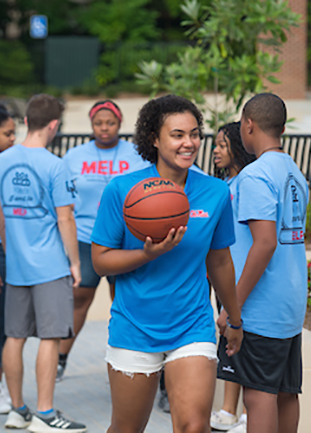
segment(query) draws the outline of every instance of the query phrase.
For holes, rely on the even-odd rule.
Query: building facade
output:
[[[274,92],[284,99],[305,99],[307,92],[307,0],[288,0],[289,7],[295,12],[302,16],[300,27],[293,27],[290,32],[287,32],[288,41],[282,46],[279,58],[284,62],[280,72],[274,75],[281,81],[281,84],[264,83],[267,85],[268,89]]]

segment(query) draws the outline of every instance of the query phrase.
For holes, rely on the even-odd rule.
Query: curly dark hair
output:
[[[143,159],[153,163],[157,162],[157,148],[154,147],[154,142],[158,137],[159,139],[160,131],[167,117],[172,114],[189,112],[196,118],[201,140],[203,137],[203,118],[202,114],[196,106],[192,102],[185,98],[171,94],[151,100],[142,107],[139,113],[135,128],[134,141],[136,149]]]
[[[239,173],[246,165],[252,162],[256,159],[254,155],[247,153],[242,143],[240,132],[240,122],[234,122],[223,125],[219,128],[218,132],[223,131],[225,140],[231,152],[231,156],[233,164]],[[214,172],[215,176],[223,179],[228,176],[228,169],[220,169],[215,166]]]

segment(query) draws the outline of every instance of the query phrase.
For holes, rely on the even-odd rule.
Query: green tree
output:
[[[0,40],[0,62],[1,66],[0,71],[0,93],[6,86],[27,84],[33,80],[33,66],[29,54],[23,44],[18,41],[12,41]]]
[[[183,33],[180,27],[180,20],[182,17],[182,11],[180,7],[180,0],[104,0],[90,0],[77,16],[79,23],[88,33],[98,37],[103,43],[122,42],[143,42],[156,40],[157,41],[175,41],[183,38]],[[211,0],[202,0],[203,5],[209,4]]]
[[[102,0],[93,0],[83,13],[79,14],[79,21],[84,28],[87,29],[88,33],[98,37],[103,43],[111,43],[123,41],[140,42],[146,40],[152,40],[157,38],[158,34],[155,23],[158,14],[154,11],[149,11],[148,6],[151,0],[112,0],[103,2]]]
[[[180,21],[182,20],[183,16],[183,12],[180,6],[181,2],[180,0],[156,0],[158,1],[153,1],[151,5],[154,10],[156,10],[158,15],[156,25],[159,30],[161,40],[166,41],[180,41],[184,39],[183,29],[180,25]],[[202,6],[210,4],[211,0],[201,0]]]
[[[159,33],[156,27],[157,11],[147,9],[152,1],[148,0],[112,0],[103,2],[102,0],[93,0],[88,6],[85,11],[77,16],[81,25],[88,33],[98,37],[103,44],[103,51],[100,58],[100,64],[96,76],[97,81],[101,87],[109,83],[127,79],[128,75],[134,77],[134,72],[138,70],[137,63],[142,57],[142,52],[147,51],[148,47],[135,46],[135,44],[141,44],[147,41],[155,40],[159,37]]]
[[[244,99],[248,94],[262,92],[265,88],[264,83],[265,79],[273,83],[278,82],[274,74],[280,70],[282,63],[278,56],[281,46],[287,40],[286,33],[293,26],[298,26],[300,17],[289,9],[288,1],[278,0],[211,0],[210,4],[203,6],[196,0],[186,0],[181,7],[188,19],[181,24],[187,28],[185,34],[190,40],[194,41],[194,45],[188,47],[179,57],[178,61],[166,66],[154,61],[148,63],[143,61],[140,65],[141,73],[136,75],[139,83],[151,86],[153,96],[162,91],[178,94],[189,98],[202,105],[206,103],[204,95],[207,91],[213,90],[216,96],[219,92],[225,95],[226,107],[220,112],[219,101],[215,96],[215,104],[208,106],[210,113],[210,118],[208,122],[211,128],[216,131],[220,122],[228,121],[239,109]],[[273,48],[275,53],[265,52],[264,46]]]

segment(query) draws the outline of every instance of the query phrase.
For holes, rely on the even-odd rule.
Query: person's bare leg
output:
[[[299,399],[297,394],[283,393],[278,393],[278,433],[297,433],[298,429],[299,417]]]
[[[109,433],[118,433],[122,432],[131,433],[143,432],[148,422],[157,390],[160,374],[154,373],[148,376],[144,374],[135,374],[131,377],[119,371],[114,370],[108,363],[108,369],[111,393],[112,407],[112,411],[111,424],[107,431]]]
[[[38,395],[38,402],[37,407],[38,411],[45,411],[49,410],[53,408],[53,401],[55,382],[56,375],[57,371],[58,357],[59,339],[45,339],[40,341],[37,357],[36,367],[36,371]]]
[[[85,322],[88,310],[95,296],[96,288],[79,287],[79,288],[74,290],[74,329],[75,337],[65,340],[61,340],[59,350],[60,354],[69,354],[74,342],[82,328]]]
[[[278,410],[277,395],[259,391],[248,388],[244,388],[244,402],[247,412],[247,429],[248,433],[277,433],[278,425]]]
[[[228,381],[225,381],[224,388],[224,400],[222,409],[234,415],[236,415],[239,398],[241,387],[241,385],[237,383]]]
[[[178,433],[190,431],[200,433],[210,433],[210,419],[216,382],[216,361],[203,356],[189,356],[169,362],[165,366],[165,380],[171,412],[174,433]]]
[[[12,402],[13,407],[18,408],[24,405],[22,393],[23,377],[23,359],[22,357],[23,349],[26,339],[18,339],[10,337],[7,337],[3,350],[2,356],[3,368],[5,373],[7,386],[9,391]]]

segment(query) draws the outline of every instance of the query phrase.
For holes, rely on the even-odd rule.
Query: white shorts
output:
[[[148,375],[160,371],[166,363],[185,357],[194,356],[204,356],[211,360],[217,361],[217,353],[216,344],[209,342],[195,342],[170,351],[163,352],[149,353],[131,350],[108,346],[105,359],[107,363],[109,363],[114,370],[123,372],[131,376],[136,373],[140,373]]]

